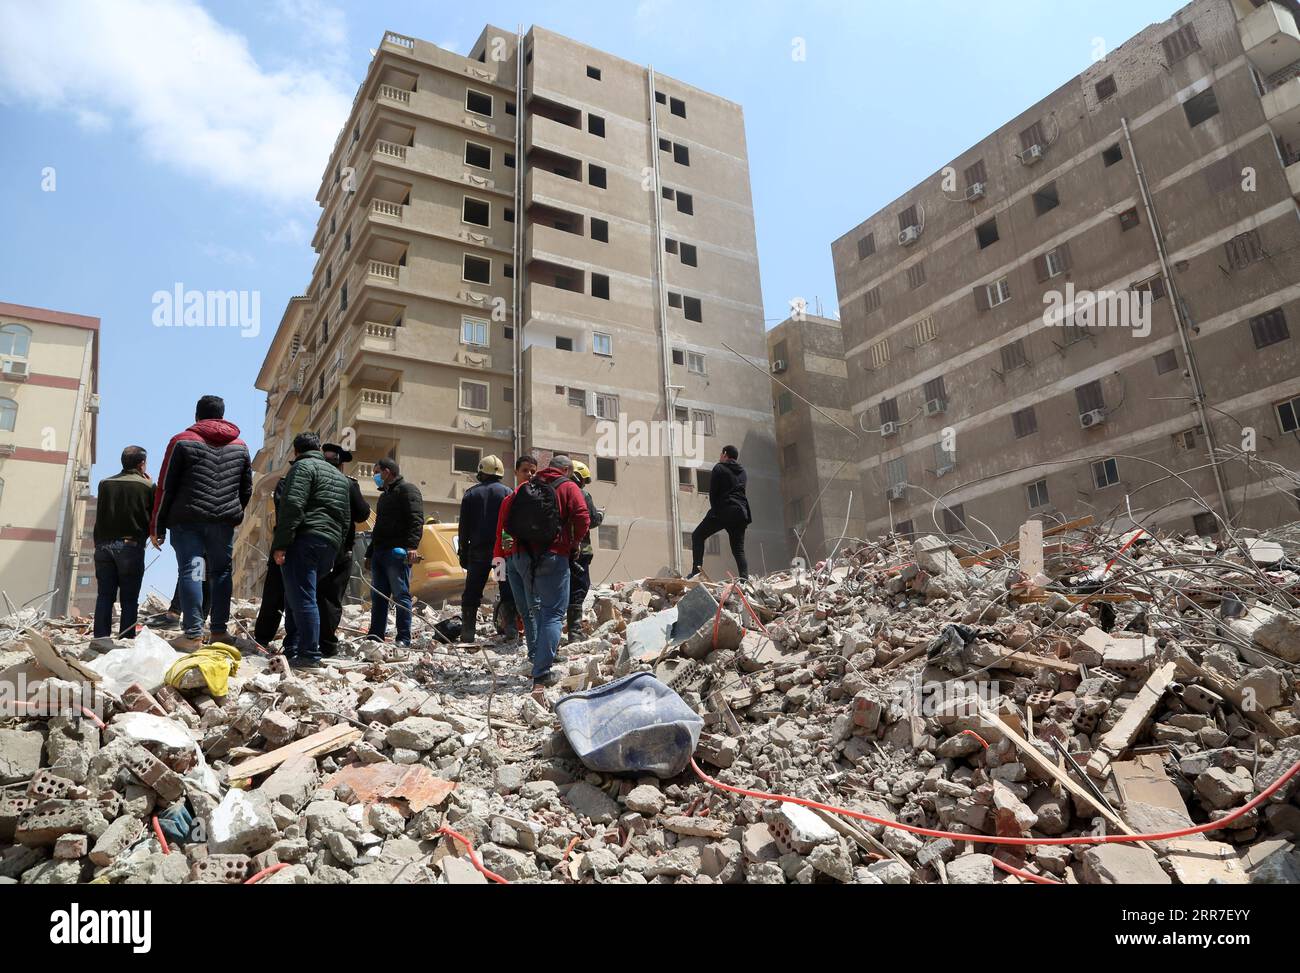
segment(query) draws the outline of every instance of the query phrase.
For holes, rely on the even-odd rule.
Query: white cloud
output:
[[[200,253],[209,259],[232,266],[253,266],[256,262],[254,256],[248,251],[237,249],[224,244],[214,243],[207,243],[200,246]]]
[[[333,144],[350,108],[353,94],[315,70],[295,68],[268,72],[256,63],[243,36],[218,24],[194,0],[116,0],[112,3],[86,3],[75,0],[10,0],[0,5],[0,99],[30,103],[44,109],[66,111],[84,127],[104,129],[109,119],[134,133],[148,159],[200,176],[220,185],[267,199],[300,202],[313,199]]]
[[[346,16],[342,10],[322,0],[275,0],[267,9],[271,19],[287,24],[302,32],[303,39],[309,43],[336,53],[344,51],[347,41]]]

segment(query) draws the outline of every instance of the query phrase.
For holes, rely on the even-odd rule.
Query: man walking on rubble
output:
[[[557,682],[553,666],[569,601],[570,560],[577,556],[580,541],[589,532],[590,520],[585,499],[572,477],[572,460],[561,454],[502,502],[499,518],[495,556],[505,558],[507,576],[524,621],[534,693]]]
[[[583,607],[591,586],[590,566],[594,558],[594,550],[590,535],[603,521],[603,513],[596,507],[590,492],[585,488],[593,481],[590,469],[581,461],[574,461],[572,476],[586,502],[589,518],[589,531],[580,541],[577,557],[570,561],[571,573],[569,605],[567,615],[568,642],[572,642],[581,638]]]
[[[501,575],[497,577],[498,585],[498,601],[494,611],[494,621],[499,632],[512,638],[516,635],[519,618],[519,613],[515,604],[513,590],[504,573],[504,564]],[[515,465],[515,476],[516,488],[529,481],[536,474],[538,467],[537,459],[532,454],[524,454],[517,459]]]
[[[145,546],[149,535],[149,523],[156,488],[146,471],[146,450],[138,446],[128,446],[121,454],[122,471],[101,481],[97,496],[97,513],[94,529],[94,561],[97,591],[93,633],[95,638],[108,637],[134,638],[140,591],[143,579]],[[113,630],[113,608],[120,595],[120,616],[117,631]]]
[[[502,482],[506,469],[498,456],[486,456],[479,464],[478,484],[466,492],[462,500],[458,528],[458,556],[460,565],[466,572],[466,580],[461,602],[461,642],[475,643],[478,613],[484,588],[491,573],[497,523],[501,504],[511,491]]]
[[[299,433],[294,440],[295,458],[284,480],[271,547],[274,560],[283,572],[285,601],[287,609],[284,654],[293,668],[319,668],[321,663],[321,618],[317,603],[317,582],[329,573],[337,558],[351,522],[350,482],[322,453],[318,437],[312,433]]]
[[[366,568],[371,572],[371,618],[367,639],[383,642],[386,633],[390,601],[396,606],[396,645],[409,648],[411,640],[412,605],[410,590],[410,567],[416,563],[424,526],[423,499],[418,487],[404,479],[395,460],[386,457],[375,464],[374,480],[382,493],[375,506],[376,519],[366,554]]]
[[[160,549],[168,529],[177,558],[183,614],[183,635],[172,642],[174,647],[189,652],[202,646],[203,622],[201,614],[204,577],[211,582],[210,633],[213,641],[226,641],[232,591],[232,554],[235,529],[241,521],[252,493],[252,469],[248,448],[239,437],[239,428],[224,419],[225,403],[220,396],[206,395],[197,401],[194,424],[170,440],[161,466],[149,530],[155,547]]]
[[[726,445],[712,471],[709,486],[710,510],[692,534],[692,567],[689,579],[701,572],[707,539],[723,530],[727,532],[740,580],[748,579],[748,568],[744,545],[746,528],[753,521],[746,493],[747,474],[738,461],[740,453],[734,445]]]
[[[317,581],[317,600],[321,627],[320,644],[322,658],[337,656],[339,644],[337,630],[342,618],[343,602],[352,573],[357,524],[363,524],[370,518],[371,508],[362,495],[358,481],[347,474],[343,467],[353,459],[352,453],[336,443],[328,443],[321,446],[324,459],[344,475],[348,482],[350,514],[342,545],[331,569]]]

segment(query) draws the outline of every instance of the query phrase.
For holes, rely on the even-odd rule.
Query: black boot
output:
[[[581,640],[583,636],[581,628],[582,620],[582,608],[569,607],[567,615],[567,621],[568,635],[567,642],[570,643]]]
[[[474,644],[477,640],[477,610],[472,614],[463,613],[461,621],[461,627],[460,642],[463,644]]]

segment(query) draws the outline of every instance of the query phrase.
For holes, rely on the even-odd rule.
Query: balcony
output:
[[[527,228],[525,240],[525,254],[528,261],[543,260],[556,263],[593,262],[593,246],[583,234],[563,230],[555,227],[534,223]]]
[[[1263,4],[1242,20],[1239,25],[1240,36],[1248,59],[1265,77],[1273,75],[1300,59],[1300,35],[1293,13],[1278,3],[1269,2]]]
[[[348,414],[359,420],[392,420],[397,394],[389,390],[361,388],[352,398]]]
[[[377,140],[373,149],[373,156],[378,160],[405,163],[407,159],[408,147],[384,140]]]
[[[1293,77],[1269,91],[1262,99],[1262,106],[1267,120],[1277,137],[1288,147],[1300,146],[1300,77]]]
[[[571,178],[546,169],[530,168],[526,178],[525,195],[529,204],[551,205],[567,210],[587,208],[591,207],[593,201],[592,192],[580,178]]]
[[[370,212],[373,217],[399,222],[403,222],[406,208],[403,204],[393,202],[383,199],[376,198],[371,202]]]
[[[580,158],[590,154],[593,141],[600,141],[577,127],[546,117],[530,115],[526,127],[526,146],[529,150],[536,149],[546,149],[565,156]]]
[[[376,96],[377,100],[404,106],[410,106],[412,92],[389,84],[379,84]]]

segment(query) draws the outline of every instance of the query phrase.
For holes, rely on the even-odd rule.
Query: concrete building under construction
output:
[[[1018,524],[1033,515],[1059,519],[1086,514],[1205,534],[1219,530],[1219,518],[1250,527],[1294,521],[1299,516],[1291,480],[1271,474],[1257,459],[1300,469],[1300,355],[1290,329],[1300,318],[1300,45],[1296,3],[1197,0],[1163,23],[1152,25],[832,244],[854,414],[865,434],[859,467],[868,531],[973,533],[981,539],[1012,537]]]

